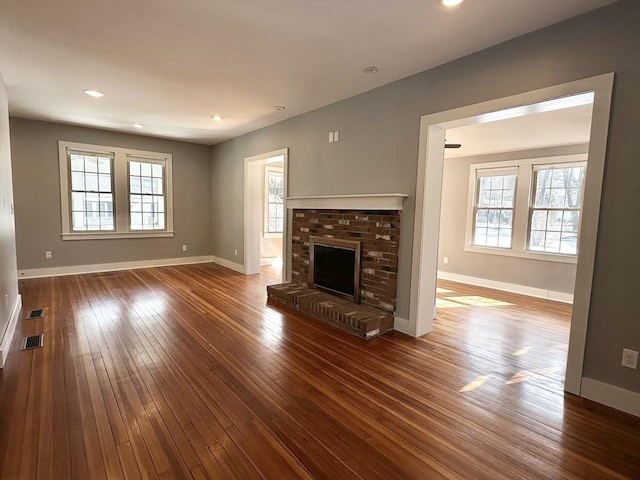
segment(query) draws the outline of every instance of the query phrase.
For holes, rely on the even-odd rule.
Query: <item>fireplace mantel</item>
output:
[[[397,193],[392,193],[388,194],[365,194],[343,195],[312,196],[294,197],[287,197],[286,204],[288,209],[339,209],[362,210],[390,210],[399,211],[403,209],[403,204],[408,195]]]

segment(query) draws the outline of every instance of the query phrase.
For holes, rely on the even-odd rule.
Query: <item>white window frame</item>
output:
[[[469,243],[475,247],[486,248],[497,248],[503,250],[511,250],[513,247],[517,192],[518,188],[518,166],[513,167],[489,168],[476,168],[475,171],[472,212],[472,231]],[[480,178],[485,177],[502,176],[513,175],[516,177],[514,191],[513,207],[511,208],[512,214],[511,237],[511,247],[489,246],[474,244],[475,236],[476,224],[475,220],[477,216],[478,209],[507,209],[502,207],[478,207],[480,190],[479,190]]]
[[[564,168],[585,167],[585,174],[581,188],[580,199],[581,199],[580,206],[576,209],[580,215],[580,219],[576,236],[579,238],[580,225],[582,222],[582,201],[584,197],[584,179],[586,176],[586,162],[571,162],[567,163],[555,163],[551,165],[539,163],[532,166],[531,179],[531,196],[529,200],[528,211],[528,222],[526,242],[526,247],[528,252],[576,256],[577,258],[579,245],[576,244],[576,254],[564,254],[556,252],[543,252],[530,249],[530,244],[532,225],[532,219],[534,210],[540,210],[553,211],[555,208],[549,208],[535,207],[536,186],[537,178],[537,173],[539,170],[552,169],[560,169]],[[559,209],[563,211],[571,210],[569,207]]]
[[[263,195],[264,212],[263,217],[263,238],[279,238],[283,236],[283,232],[269,232],[268,229],[268,223],[269,219],[268,210],[269,203],[268,200],[268,176],[270,172],[278,173],[283,176],[283,196],[284,194],[284,171],[283,167],[278,167],[265,164],[264,171],[264,177],[263,186],[264,190]],[[286,210],[283,211],[283,222],[286,222]],[[283,203],[283,209],[284,207],[284,201]],[[283,226],[283,230],[284,232],[284,224]]]
[[[163,153],[63,141],[59,141],[59,162],[62,228],[61,236],[63,240],[89,240],[104,239],[174,237],[173,221],[172,154]],[[109,155],[113,156],[112,170],[114,225],[114,231],[89,231],[77,232],[72,230],[70,203],[70,170],[69,155],[71,151]],[[165,230],[130,230],[129,184],[129,170],[128,166],[129,160],[133,161],[140,160],[164,164],[165,177],[164,181],[166,209]]]
[[[578,255],[528,251],[529,221],[530,204],[532,197],[534,174],[534,168],[547,165],[562,166],[581,164],[586,165],[587,161],[587,153],[578,154],[482,163],[470,164],[468,202],[466,223],[464,251],[470,252],[532,259],[546,261],[576,264]],[[517,173],[514,210],[512,224],[512,248],[473,245],[475,198],[477,194],[477,171],[492,170],[498,172],[516,168]]]

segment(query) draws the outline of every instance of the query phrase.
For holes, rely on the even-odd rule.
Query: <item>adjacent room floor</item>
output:
[[[433,333],[417,340],[395,332],[367,342],[283,308],[266,304],[265,285],[279,282],[279,276],[265,270],[262,275],[245,276],[212,264],[204,264],[20,281],[25,311],[46,307],[44,319],[20,320],[12,351],[0,378],[0,475],[2,479],[198,478],[331,479],[599,479],[640,478],[640,420],[565,396],[562,392],[571,306],[447,282],[439,283],[439,316]],[[19,352],[21,337],[44,332],[44,348]]]

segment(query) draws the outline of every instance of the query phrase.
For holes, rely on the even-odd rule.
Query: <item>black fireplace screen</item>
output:
[[[309,253],[310,263],[310,275],[309,282],[319,288],[350,298],[355,302],[359,303],[360,255],[360,242],[341,240],[311,236]]]

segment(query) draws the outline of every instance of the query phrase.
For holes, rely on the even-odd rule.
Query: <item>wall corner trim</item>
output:
[[[246,274],[245,267],[244,265],[240,264],[218,257],[212,256],[211,259],[212,262],[224,267],[235,271],[239,273]]]
[[[0,343],[0,369],[4,368],[5,362],[9,352],[16,328],[18,319],[22,310],[22,299],[20,294],[18,294],[12,310],[9,322]]]
[[[533,297],[546,299],[570,304],[573,303],[573,295],[568,293],[554,291],[504,282],[497,281],[441,271],[437,271],[437,279],[446,280],[509,292]]]
[[[394,330],[398,331],[405,334],[412,336],[415,336],[412,332],[409,320],[396,316],[394,318]]]
[[[582,386],[580,396],[593,401],[624,412],[640,418],[640,393],[628,390],[608,384],[586,377],[582,377]]]
[[[18,275],[18,279],[36,278],[104,272],[155,267],[170,266],[203,263],[209,263],[213,261],[213,256],[196,256],[190,257],[169,258],[137,261],[120,262],[99,264],[78,265],[48,268],[19,270]]]

